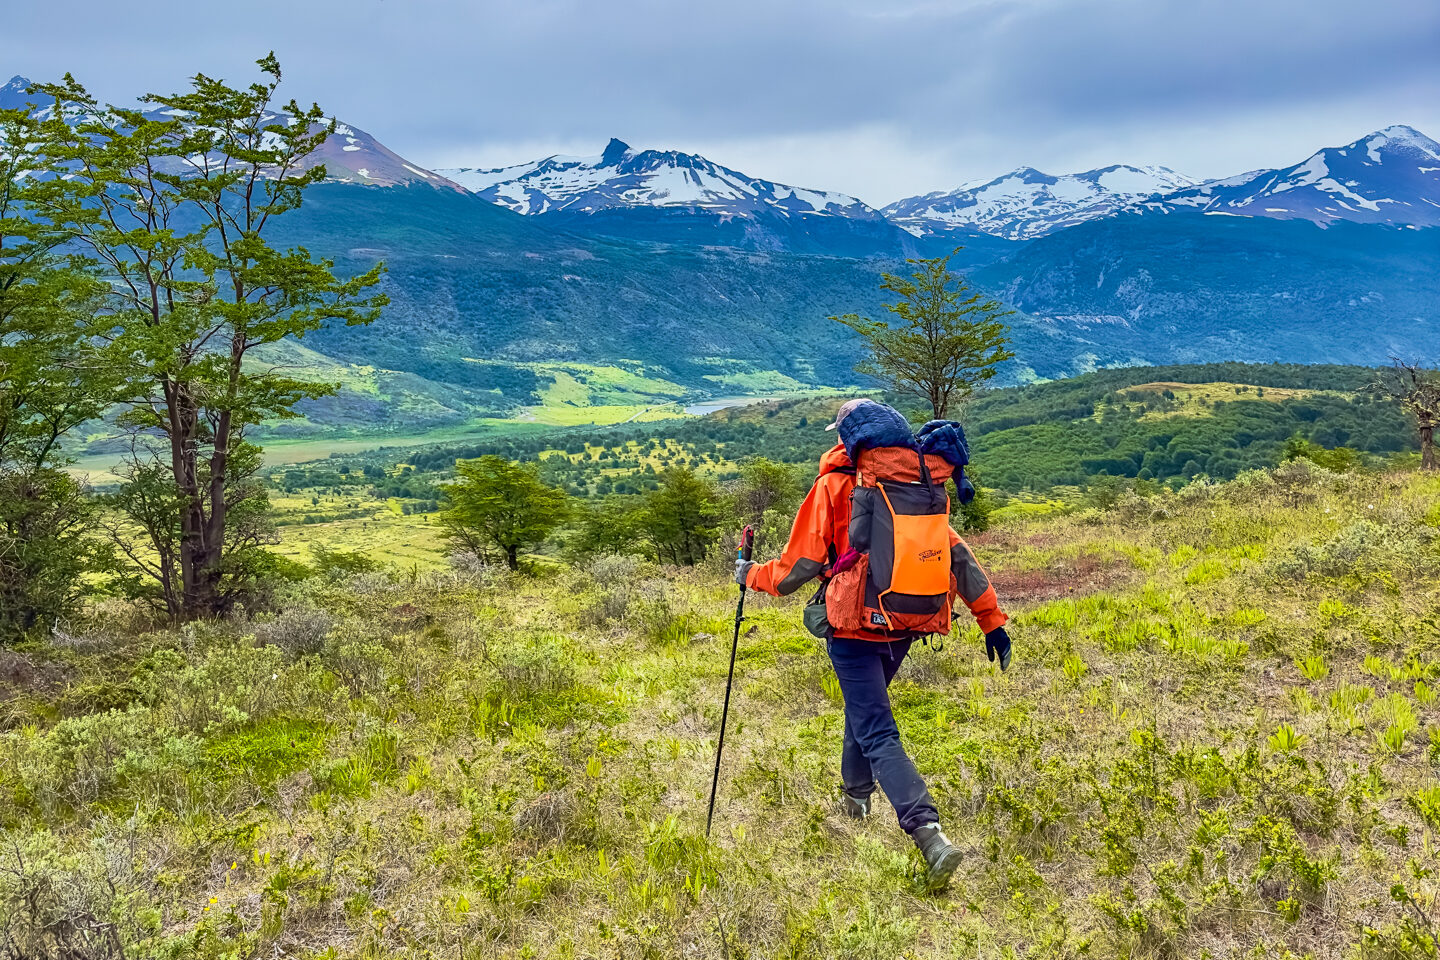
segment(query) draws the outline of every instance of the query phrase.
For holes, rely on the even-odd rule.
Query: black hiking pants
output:
[[[926,785],[903,748],[888,694],[888,687],[908,652],[912,641],[877,642],[833,637],[826,646],[844,697],[845,726],[841,768],[844,789],[858,799],[871,795],[878,780],[897,815],[900,827],[909,833],[926,824],[938,822],[938,814]]]

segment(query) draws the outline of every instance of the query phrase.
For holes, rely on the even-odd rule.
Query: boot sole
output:
[[[928,872],[926,879],[928,888],[932,891],[937,891],[945,888],[963,860],[963,855],[959,849],[951,847]]]

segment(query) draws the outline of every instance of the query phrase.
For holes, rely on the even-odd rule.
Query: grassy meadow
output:
[[[724,561],[686,571],[613,556],[531,577],[411,559],[395,545],[425,517],[332,521],[355,548],[393,549],[386,571],[299,583],[266,611],[174,630],[107,602],[45,646],[8,651],[0,678],[0,948],[15,956],[386,958],[390,957],[1237,957],[1397,958],[1435,956],[1440,742],[1440,479],[1400,470],[1338,474],[1299,461],[1146,498],[1125,493],[1110,508],[1011,514],[972,541],[1013,617],[1016,661],[1004,675],[987,662],[973,624],[936,647],[918,646],[892,690],[903,734],[967,860],[946,894],[924,892],[916,854],[884,804],[863,824],[841,818],[836,805],[842,703],[821,645],[801,628],[799,599],[752,598],[742,643],[714,836],[702,833],[735,596]],[[298,496],[285,513],[351,509]],[[320,522],[282,528],[315,536]]]

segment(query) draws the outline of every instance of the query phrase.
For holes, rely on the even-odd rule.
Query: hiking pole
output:
[[[746,591],[746,586],[741,584],[736,610],[734,636],[732,643],[722,716],[707,816],[706,837],[710,835],[718,784],[732,686]],[[755,532],[751,525],[745,525],[737,549],[738,559],[747,561],[751,559]]]

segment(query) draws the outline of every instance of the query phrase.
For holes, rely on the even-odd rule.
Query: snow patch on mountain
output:
[[[487,200],[529,216],[555,212],[587,213],[626,208],[686,208],[739,217],[815,215],[840,216],[868,220],[882,219],[880,214],[857,199],[841,193],[807,189],[751,177],[695,154],[651,149],[637,150],[620,140],[612,139],[600,155],[587,157],[557,155],[522,164],[497,168],[456,168],[437,171]]]
[[[1081,222],[1107,216],[1136,202],[1196,184],[1193,180],[1166,167],[1117,165],[1058,177],[1024,166],[994,180],[969,182],[955,190],[902,199],[883,208],[882,212],[909,232],[921,237],[962,227],[1015,240],[1041,236]]]
[[[1440,144],[1407,125],[1392,125],[1344,146],[1327,148],[1288,168],[1259,170],[1237,177],[1198,185],[1140,205],[1145,209],[1165,211],[1196,208],[1204,212],[1308,220],[1322,224],[1341,220],[1426,226],[1440,223]]]

